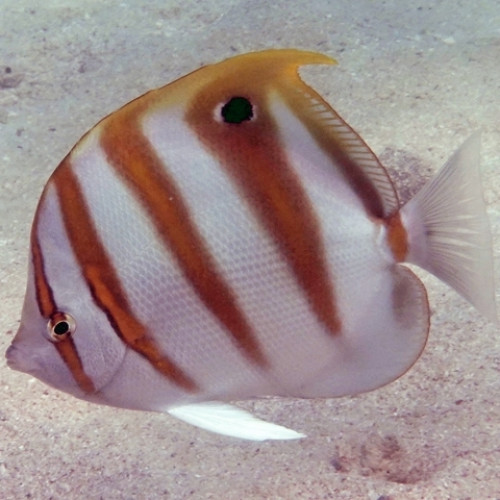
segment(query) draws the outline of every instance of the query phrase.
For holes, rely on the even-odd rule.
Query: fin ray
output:
[[[356,131],[313,89],[305,84],[300,87],[296,86],[285,94],[288,106],[299,116],[319,145],[332,160],[333,164],[338,168],[346,180],[358,194],[370,214],[379,218],[387,217],[394,214],[399,209],[399,202],[397,194],[392,182],[385,168],[380,162],[377,157]]]

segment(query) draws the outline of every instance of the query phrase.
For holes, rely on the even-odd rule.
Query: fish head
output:
[[[6,354],[7,363],[10,368],[26,373],[53,387],[82,399],[98,401],[103,397],[101,391],[119,370],[127,349],[116,335],[104,311],[97,306],[92,290],[88,286],[68,248],[69,243],[53,210],[55,206],[49,195],[43,197],[36,215],[32,235],[28,280],[20,326]]]

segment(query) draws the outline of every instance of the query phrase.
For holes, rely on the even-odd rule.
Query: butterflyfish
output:
[[[262,420],[228,402],[260,397],[331,398],[373,390],[398,378],[408,370],[423,351],[430,325],[429,303],[423,283],[404,263],[416,264],[450,285],[490,320],[496,321],[491,240],[479,172],[479,135],[474,133],[415,197],[402,206],[386,170],[358,134],[297,73],[301,65],[336,64],[329,56],[286,48],[245,54],[202,68],[130,102],[107,117],[86,133],[56,168],[43,190],[32,225],[27,288],[20,327],[6,354],[9,366],[84,400],[123,408],[164,412],[211,431],[252,440],[300,438],[304,434]]]

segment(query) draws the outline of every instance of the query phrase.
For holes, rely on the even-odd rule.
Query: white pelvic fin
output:
[[[492,241],[481,184],[479,164],[480,134],[475,133],[457,150],[440,171],[401,211],[403,223],[407,230],[409,241],[409,255],[406,261],[419,265],[450,285],[490,320],[497,323],[493,270]]]
[[[168,409],[167,412],[177,418],[195,426],[217,433],[238,438],[257,441],[270,440],[281,440],[298,439],[306,436],[305,435],[284,427],[258,419],[248,412],[232,405],[216,402],[209,402],[186,405]]]

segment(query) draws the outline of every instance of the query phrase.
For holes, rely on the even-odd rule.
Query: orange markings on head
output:
[[[40,313],[46,319],[50,318],[56,311],[56,307],[52,290],[49,286],[45,272],[42,253],[38,239],[35,233],[37,225],[35,221],[34,227],[31,238],[31,247],[35,289],[37,302]]]
[[[36,216],[31,237],[31,246],[34,277],[35,277],[35,285],[36,297],[40,314],[45,318],[55,321],[63,313],[57,312],[57,308],[52,291],[45,273],[43,257],[42,251],[36,233],[37,221]],[[62,359],[72,374],[79,387],[87,394],[95,392],[95,387],[90,377],[86,374],[84,369],[76,347],[72,338],[69,337],[61,341],[53,343],[54,346],[59,353]]]
[[[54,343],[54,346],[57,350],[80,388],[87,394],[94,393],[96,389],[90,377],[85,372],[80,358],[77,351],[76,347],[72,338],[69,337],[60,342]]]

